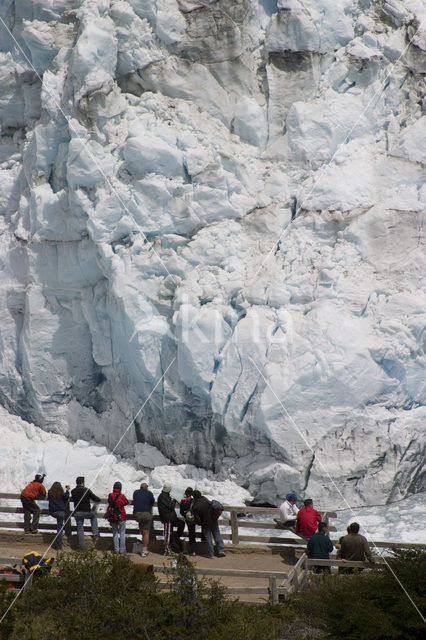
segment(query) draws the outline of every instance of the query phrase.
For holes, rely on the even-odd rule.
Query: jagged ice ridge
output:
[[[327,494],[332,505],[382,503],[424,491],[425,357],[425,293],[424,216],[426,204],[426,10],[421,0],[251,0],[10,0],[0,6],[0,314],[0,402],[7,410],[48,431],[114,448],[125,431],[117,451],[146,470],[169,463],[188,463],[214,471],[218,479],[232,478],[258,499],[273,501],[289,488],[316,498]]]

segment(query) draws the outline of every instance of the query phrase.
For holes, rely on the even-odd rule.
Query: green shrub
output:
[[[39,579],[23,595],[11,640],[122,640],[122,638],[150,640],[188,640],[202,638],[206,640],[273,640],[284,635],[287,625],[287,611],[282,607],[246,605],[228,597],[225,588],[218,583],[200,579],[195,573],[193,565],[183,556],[179,556],[177,569],[168,571],[169,588],[162,591],[156,578],[124,556],[109,554],[98,556],[92,549],[83,552],[60,557],[57,567],[49,574]]]
[[[314,625],[323,631],[324,637],[339,640],[417,640],[424,639],[426,607],[426,553],[422,551],[399,551],[394,552],[393,557],[388,559],[388,566],[378,565],[372,570],[348,575],[325,575],[312,578],[306,588],[291,599],[290,605],[298,616],[310,619]]]
[[[16,599],[16,592],[8,590],[3,584],[0,587],[0,620],[2,620],[0,624],[0,640],[7,640],[11,637],[15,623],[16,618],[18,614],[20,602],[18,597]]]

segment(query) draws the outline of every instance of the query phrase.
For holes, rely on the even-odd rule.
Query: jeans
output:
[[[39,506],[36,503],[34,499],[30,499],[25,497],[21,495],[21,501],[24,512],[24,531],[27,533],[31,531],[36,531],[38,526],[41,511]],[[32,524],[30,523],[32,518]]]
[[[211,528],[206,527],[202,527],[202,532],[205,538],[207,545],[207,554],[210,558],[214,556],[214,546],[213,541],[215,542],[218,553],[223,552],[224,548],[224,543],[219,530],[219,526],[217,521],[213,521]]]
[[[83,546],[85,542],[84,531],[84,519],[90,519],[91,523],[92,534],[94,538],[98,538],[99,536],[97,516],[95,510],[88,511],[90,512],[75,511],[74,515],[76,522],[77,527],[77,531],[78,545]]]
[[[126,520],[122,520],[118,522],[112,522],[111,524],[113,536],[114,551],[122,553],[126,553]]]
[[[56,518],[57,522],[57,534],[54,541],[53,546],[56,550],[62,549],[62,538],[63,530],[65,515],[65,511],[56,511],[51,513],[52,516]]]

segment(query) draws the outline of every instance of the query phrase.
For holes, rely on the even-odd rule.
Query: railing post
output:
[[[231,534],[232,544],[237,545],[239,544],[239,534],[238,525],[237,512],[233,510],[231,510],[231,517],[230,521],[231,525]]]
[[[70,515],[71,513],[70,503],[68,499],[65,509],[65,519],[64,530],[63,532],[67,538],[70,538],[72,534],[72,524]]]
[[[276,578],[275,576],[270,576],[269,579],[269,587],[270,601],[273,605],[278,603],[278,596]]]

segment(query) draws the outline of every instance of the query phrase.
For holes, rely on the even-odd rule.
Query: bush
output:
[[[371,571],[346,575],[324,575],[313,578],[303,591],[292,598],[290,604],[296,615],[310,619],[323,633],[323,637],[339,640],[418,640],[424,638],[426,607],[426,553],[422,551],[399,551],[394,552],[393,557],[388,559],[388,566],[378,565]]]
[[[16,593],[7,589],[2,583],[0,586],[0,640],[8,640],[11,636],[15,624],[16,616],[17,618],[20,603],[19,598],[16,598]]]
[[[13,640],[73,640],[118,640],[124,638],[150,640],[188,640],[202,638],[206,640],[274,640],[283,635],[287,627],[287,613],[283,607],[247,605],[229,598],[224,587],[216,582],[209,582],[198,578],[191,563],[183,556],[178,557],[177,569],[168,571],[169,589],[162,590],[156,578],[124,556],[109,554],[98,556],[92,549],[82,552],[60,557],[56,568],[49,574],[35,581],[22,597],[12,633],[9,637]]]

